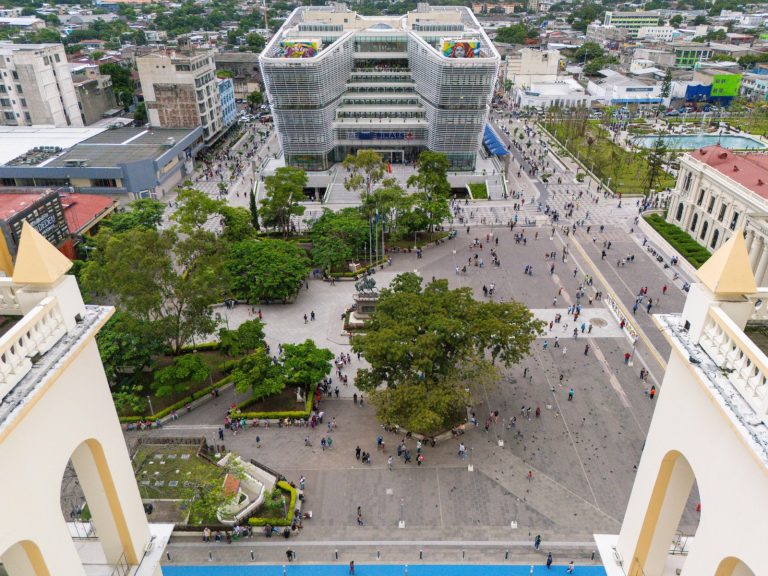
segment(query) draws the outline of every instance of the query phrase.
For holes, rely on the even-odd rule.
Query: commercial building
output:
[[[0,313],[4,318],[6,330],[0,342],[0,466],[5,471],[0,502],[3,524],[0,534],[0,561],[9,575],[40,575],[133,574],[137,576],[162,576],[160,562],[173,529],[172,524],[149,525],[95,338],[115,310],[109,306],[85,305],[74,276],[67,274],[73,264],[31,226],[25,222],[11,276],[0,278]],[[92,520],[85,524],[68,522],[62,511],[62,481],[74,473]]]
[[[747,248],[740,229],[696,272],[697,282],[692,284],[681,314],[654,314],[654,321],[671,347],[664,377],[656,389],[658,398],[636,473],[634,484],[618,536],[594,535],[607,576],[674,575],[760,576],[768,573],[768,558],[765,553],[765,537],[768,527],[768,427],[768,357],[746,329],[750,321],[765,322],[765,289],[759,289],[750,269]],[[684,512],[691,501],[696,502],[697,526],[693,535],[678,532]]]
[[[590,79],[587,88],[589,94],[599,101],[606,105],[651,104],[658,104],[662,102],[661,91],[661,83],[656,81],[637,78],[631,78],[609,69],[600,70],[603,79]]]
[[[680,35],[676,28],[669,26],[644,26],[639,29],[637,35],[638,39],[648,39],[656,41],[670,42],[676,37]]]
[[[249,93],[262,91],[261,73],[259,63],[259,54],[251,52],[234,52],[228,51],[214,54],[215,67],[217,71],[227,71],[231,73],[234,84],[235,100],[245,102]]]
[[[231,126],[236,120],[237,109],[235,100],[234,85],[232,78],[220,78],[217,83],[219,95],[222,123],[222,129],[225,130]]]
[[[84,125],[78,104],[77,97],[63,45],[59,44],[0,44],[0,125],[16,126],[43,125],[51,125],[59,127]]]
[[[622,43],[627,40],[629,33],[627,29],[610,25],[608,26],[596,22],[588,24],[586,35],[587,40],[595,42],[602,45]]]
[[[529,48],[521,48],[506,55],[504,62],[506,66],[506,80],[511,82],[513,86],[529,86],[534,83],[551,83],[556,81],[561,68],[561,56],[559,50],[540,50]]]
[[[522,108],[530,107],[544,109],[554,106],[563,108],[578,107],[590,107],[593,99],[578,82],[572,78],[566,77],[555,82],[543,83],[533,83],[527,86],[521,86],[516,88],[514,93],[515,103]]]
[[[658,26],[662,23],[659,12],[618,12],[606,11],[603,24],[606,26],[613,26],[627,30],[630,38],[637,38],[639,30],[644,27],[650,27]]]
[[[165,128],[193,128],[201,125],[206,144],[212,144],[223,132],[221,106],[212,51],[186,52],[161,51],[137,58],[136,61],[150,125]]]
[[[66,129],[67,135],[56,134],[61,129],[29,128],[9,129],[0,132],[0,193],[4,190],[12,191],[71,187],[71,191],[105,195],[123,201],[144,197],[161,198],[192,172],[192,160],[203,145],[202,127],[192,129],[128,128],[106,129],[82,129],[82,134],[72,134],[73,129]]]
[[[454,170],[470,170],[474,168],[500,64],[499,54],[469,9],[465,7],[432,7],[422,4],[404,16],[362,16],[339,4],[330,6],[297,8],[268,44],[260,57],[263,78],[287,164],[311,170],[325,170],[360,149],[376,149],[392,162],[406,162],[415,159],[420,151],[426,149],[446,153]]]
[[[681,68],[692,69],[698,66],[701,62],[709,59],[712,54],[711,48],[705,44],[696,42],[676,42],[671,45],[675,60],[674,67]]]
[[[100,74],[98,66],[92,65],[83,65],[72,68],[72,79],[74,84],[83,125],[89,126],[105,117],[115,115],[121,111],[118,107],[110,76]]]
[[[713,146],[682,155],[680,159],[680,169],[676,185],[672,192],[667,220],[689,233],[698,243],[711,250],[716,250],[738,230],[745,229],[750,263],[758,284],[764,287],[768,282],[768,180],[768,155],[755,153],[736,153],[718,146]]]

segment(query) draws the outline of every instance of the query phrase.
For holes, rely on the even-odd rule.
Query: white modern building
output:
[[[52,125],[57,127],[76,126],[84,126],[78,103],[77,95],[63,45],[59,44],[12,44],[0,43],[0,125],[22,126],[37,125]]]
[[[329,6],[296,8],[259,57],[262,75],[287,164],[311,170],[325,170],[360,149],[374,149],[392,163],[413,161],[421,150],[445,152],[454,170],[473,170],[490,110],[491,100],[497,81],[501,57],[468,7],[433,7],[420,3],[416,10],[401,16],[363,16],[338,3]]]
[[[609,69],[600,70],[603,79],[589,79],[587,91],[594,99],[606,105],[651,104],[658,104],[662,102],[661,91],[661,83],[654,80],[648,80],[628,77],[622,74]]]
[[[506,55],[506,80],[511,82],[514,87],[527,87],[534,84],[555,82],[558,78],[561,65],[561,56],[559,50],[547,49],[541,50],[529,48],[522,48]]]
[[[753,153],[736,153],[718,146],[713,146],[690,152],[681,156],[679,173],[676,185],[672,191],[667,220],[689,233],[697,242],[711,250],[716,250],[739,230],[745,230],[750,263],[758,286],[768,285],[768,155]]]
[[[556,82],[540,83],[534,83],[527,86],[521,86],[514,89],[514,101],[519,108],[530,108],[546,109],[554,106],[563,108],[582,107],[590,107],[593,99],[577,81],[569,77],[564,77]]]
[[[73,264],[25,220],[12,276],[0,278],[0,314],[16,318],[0,341],[0,466],[3,471],[3,489],[0,493],[0,561],[9,576],[85,576],[109,574],[140,576],[161,576],[160,560],[174,525],[149,525],[96,343],[95,336],[115,310],[111,307],[84,305],[75,277],[66,274]],[[93,520],[87,524],[68,522],[62,511],[62,479],[71,463]]]
[[[650,40],[668,42],[681,35],[676,29],[670,26],[645,26],[638,29],[637,38],[641,40]]]
[[[223,117],[213,55],[213,51],[184,52],[160,51],[135,59],[145,100],[149,122],[153,126],[167,128],[193,128],[201,125],[206,145],[214,142],[223,132]]]

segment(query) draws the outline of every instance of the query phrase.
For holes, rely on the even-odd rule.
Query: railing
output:
[[[0,315],[22,315],[21,308],[15,294],[15,290],[12,283],[12,279],[8,277],[0,278]]]
[[[0,397],[2,397],[26,375],[32,367],[34,358],[43,355],[55,345],[66,332],[66,327],[58,305],[58,301],[53,297],[48,297],[26,315],[7,333],[0,340]]]
[[[747,296],[754,304],[754,310],[749,320],[752,322],[768,322],[768,287],[760,287],[755,294]]]
[[[699,343],[711,358],[719,365],[725,376],[757,414],[761,417],[768,413],[768,358],[720,308],[712,307],[709,312]]]

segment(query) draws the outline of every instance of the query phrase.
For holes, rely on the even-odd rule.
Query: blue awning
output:
[[[484,131],[483,139],[483,143],[487,150],[492,154],[498,156],[508,155],[509,153],[506,147],[493,130],[489,124],[487,124]]]
[[[611,102],[613,104],[644,104],[661,103],[663,98],[628,98],[626,99],[612,99]]]

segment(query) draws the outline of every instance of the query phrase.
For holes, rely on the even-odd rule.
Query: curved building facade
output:
[[[297,8],[259,56],[263,77],[287,164],[310,170],[325,170],[360,149],[374,149],[392,163],[412,162],[422,149],[446,153],[454,170],[473,170],[498,73],[500,56],[468,8],[460,7],[431,7],[423,3],[414,11],[402,16],[363,17],[339,4],[330,6]]]

